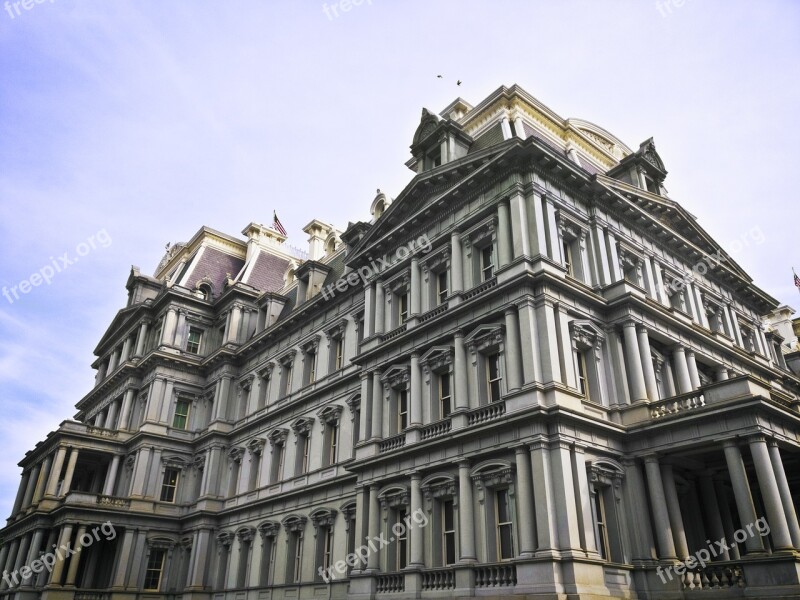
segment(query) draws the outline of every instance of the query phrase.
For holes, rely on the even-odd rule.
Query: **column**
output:
[[[529,229],[525,196],[521,193],[517,192],[512,197],[510,201],[511,220],[511,233],[513,244],[513,257],[527,256],[531,256]]]
[[[698,479],[703,504],[705,513],[708,517],[708,532],[712,539],[719,540],[727,537],[723,524],[722,517],[714,485],[713,472],[704,472]],[[731,559],[728,550],[720,549],[720,560],[727,561]]]
[[[650,560],[656,557],[656,551],[653,536],[654,530],[651,523],[646,490],[642,470],[635,458],[627,458],[622,460],[625,473],[625,480],[622,490],[623,497],[628,515],[628,528],[631,545],[631,557],[633,561]]]
[[[134,356],[137,357],[141,357],[144,353],[145,341],[147,336],[149,325],[149,321],[143,321],[140,325]]]
[[[457,230],[451,233],[451,295],[462,292],[463,290],[463,267],[462,244],[460,234]]]
[[[71,556],[65,586],[74,586],[76,581],[77,574],[80,563],[81,553],[77,553]],[[86,533],[86,525],[80,524],[76,536],[76,546],[80,541],[81,537]]]
[[[549,449],[546,441],[542,439],[533,442],[530,446],[531,467],[535,513],[537,553],[547,552],[556,549],[556,533],[554,527],[554,521],[555,509],[553,503],[553,495]]]
[[[360,374],[361,385],[360,404],[360,422],[354,426],[359,427],[359,441],[364,442],[370,439],[371,413],[370,392],[371,376],[369,372],[362,371]]]
[[[25,493],[30,479],[30,471],[22,473],[17,495],[12,510],[11,517],[16,516],[21,510]],[[2,567],[1,563],[0,567]]]
[[[5,565],[8,558],[8,554],[11,546],[10,542],[0,547],[0,570],[5,569]]]
[[[729,379],[728,367],[721,366],[716,369],[716,381],[724,381]]]
[[[109,496],[113,495],[114,487],[116,480],[119,465],[120,457],[119,455],[114,455],[111,463],[107,472],[103,490],[103,494]]]
[[[425,564],[424,559],[424,540],[422,527],[418,526],[411,526],[409,531],[410,553],[409,567],[424,568]],[[411,473],[411,480],[410,509],[410,515],[423,511],[423,499],[421,489],[421,477],[419,473]]]
[[[79,450],[76,448],[72,448],[68,462],[61,493],[62,496],[66,495],[70,490],[71,485],[76,463],[77,462]]]
[[[373,393],[372,394],[372,416],[371,439],[383,439],[383,406],[384,402],[383,385],[381,378],[381,372],[377,370],[372,372]]]
[[[522,353],[523,383],[542,382],[542,377],[538,346],[539,344],[536,321],[536,314],[531,300],[527,299],[518,304],[518,319],[520,323],[520,334]]]
[[[793,544],[781,495],[766,440],[761,434],[748,440],[751,453],[772,536],[776,550],[789,550],[793,548]],[[746,526],[746,522],[741,525]]]
[[[505,363],[507,372],[508,386],[509,392],[521,388],[522,382],[522,351],[521,346],[519,320],[516,307],[512,306],[505,310]]]
[[[160,342],[161,345],[172,345],[174,338],[177,321],[177,312],[175,308],[171,307],[167,310],[162,331],[162,338]]]
[[[680,346],[676,346],[673,350],[672,355],[673,359],[672,363],[674,368],[675,376],[679,394],[684,394],[693,391],[692,385],[684,348]]]
[[[38,528],[34,530],[27,558],[25,564],[29,566],[36,560],[39,558],[39,552],[41,549],[45,531],[44,529]],[[32,574],[21,582],[23,586],[31,585],[34,573],[30,573]]]
[[[133,497],[143,497],[145,493],[146,483],[146,476],[148,471],[149,461],[151,453],[151,448],[147,447],[143,447],[137,453],[135,461],[131,484],[131,491],[130,495]]]
[[[636,330],[636,323],[631,321],[623,324],[624,347],[626,364],[626,368],[629,376],[631,399],[631,403],[647,399],[646,385],[641,357]]]
[[[689,373],[690,380],[692,385],[693,391],[698,389],[701,387],[701,383],[697,366],[695,358],[695,353],[692,351],[686,351],[686,360]]]
[[[536,546],[536,539],[532,471],[531,459],[528,448],[524,446],[515,447],[517,483],[517,513],[519,521],[518,529],[519,533],[519,557],[531,557],[535,554]]]
[[[674,471],[672,465],[666,464],[661,466],[661,472],[667,507],[676,550],[679,559],[684,560],[689,556],[689,550],[683,520],[680,509],[680,505],[674,478]]]
[[[375,331],[375,317],[376,313],[375,300],[375,284],[370,283],[364,286],[365,301],[364,304],[364,339],[371,338]]]
[[[538,339],[542,378],[542,383],[561,382],[562,378],[559,356],[557,324],[555,318],[554,307],[545,301],[538,304],[535,309],[536,317],[536,328],[539,335]]]
[[[51,575],[50,582],[53,585],[60,586],[66,561],[62,560],[57,560],[55,564]],[[70,543],[72,536],[73,524],[67,523],[62,526],[60,538],[58,542],[59,546],[65,546]]]
[[[497,236],[498,258],[498,268],[501,268],[509,264],[512,260],[512,241],[509,202],[509,198],[503,198],[498,204],[498,231]]]
[[[379,485],[371,485],[369,489],[369,536],[370,540],[376,540],[380,534],[381,520],[381,515],[380,502],[378,498]],[[367,571],[376,572],[380,570],[380,550],[369,553],[368,558]]]
[[[769,442],[769,452],[772,465],[779,490],[782,503],[793,545],[796,548],[800,548],[800,529],[790,490],[781,457],[779,448],[776,441],[773,440]]]
[[[414,255],[411,259],[410,273],[410,289],[409,316],[415,316],[420,314],[421,298],[421,274],[418,256]]]
[[[17,538],[4,546],[4,549],[7,549],[7,557],[4,565],[0,564],[4,571],[9,573],[13,571],[21,539]],[[0,590],[4,590],[9,587],[9,583],[4,579],[0,579]]]
[[[739,515],[739,519],[742,526],[755,523],[757,519],[756,513],[745,468],[739,448],[733,440],[726,440],[724,444],[724,452],[734,493],[734,497]],[[748,553],[764,553],[763,540],[760,536],[748,536],[745,543]]]
[[[130,335],[124,339],[122,348],[120,356],[120,364],[124,364],[130,356],[131,346],[131,340]]]
[[[575,496],[577,503],[579,524],[582,540],[582,547],[589,553],[598,554],[594,525],[594,520],[592,512],[592,501],[585,461],[585,448],[577,444],[573,446],[572,453],[573,476],[575,488]]]
[[[63,446],[59,446],[55,454],[55,458],[50,473],[45,491],[45,496],[55,496],[57,491],[57,487],[65,458],[66,458],[67,448]]]
[[[658,389],[649,341],[649,336],[646,328],[642,326],[637,327],[639,347],[647,395],[651,401],[655,401],[659,399]]]
[[[118,429],[125,430],[129,430],[129,424],[131,411],[135,395],[135,390],[129,387],[124,394],[123,401],[118,424]]]
[[[116,422],[118,405],[117,400],[113,400],[109,405],[107,414],[105,422],[105,427],[108,429],[119,429]]]
[[[192,560],[191,587],[201,589],[204,587],[206,571],[204,562],[208,554],[210,543],[210,531],[203,529],[198,532],[197,538],[197,542],[192,549]]]
[[[41,464],[36,464],[31,469],[31,470],[22,504],[22,509],[25,510],[31,505],[35,489],[41,469]]]
[[[553,496],[555,511],[559,549],[568,552],[582,549],[578,520],[577,501],[575,491],[575,484],[573,474],[572,455],[570,444],[564,440],[556,440],[551,444],[550,455],[552,471]]]
[[[470,466],[468,461],[462,461],[458,463],[459,473],[459,517],[460,563],[472,563],[477,562],[474,527],[475,525],[472,482],[470,474]]]
[[[241,326],[243,310],[241,306],[234,306],[231,312],[231,315],[229,327],[227,334],[226,343],[231,343],[229,342],[237,343],[240,341],[239,334],[239,330]]]
[[[31,533],[27,533],[22,535],[14,564],[14,571],[19,572],[26,562],[31,543]]]
[[[374,332],[376,334],[382,334],[385,330],[385,290],[381,281],[377,281],[375,285],[375,309]]]
[[[411,354],[410,363],[410,391],[409,426],[422,426],[422,375],[419,363],[419,354],[415,352]]]
[[[32,504],[37,504],[42,498],[49,478],[51,467],[52,469],[53,454],[46,456],[38,478],[32,500]]]
[[[531,225],[532,241],[532,251],[534,256],[547,254],[547,250],[545,226],[545,221],[542,202],[542,197],[535,192],[532,192],[529,202],[530,212],[533,218]]]
[[[456,331],[454,334],[454,375],[455,409],[458,411],[469,411],[468,374],[467,360],[464,342],[464,335],[462,331]]]
[[[645,468],[649,494],[652,508],[658,548],[658,556],[662,559],[673,559],[677,558],[670,522],[670,516],[666,501],[661,472],[657,456],[651,455],[645,458]]]

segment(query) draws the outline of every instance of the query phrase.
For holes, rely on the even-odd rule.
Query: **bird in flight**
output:
[[[462,82],[463,81],[459,80],[457,82],[457,86],[460,86]]]
[[[437,78],[441,78],[439,79],[443,78],[443,75],[439,74],[438,76],[437,74]]]

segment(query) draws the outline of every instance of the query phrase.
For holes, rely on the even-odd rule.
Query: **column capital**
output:
[[[504,314],[507,315],[516,315],[517,313],[517,307],[514,305],[510,306],[509,306],[504,309]]]
[[[654,464],[652,463],[659,464],[660,462],[660,458],[658,454],[656,453],[651,453],[642,457],[645,463],[648,464]]]
[[[461,459],[463,460],[459,460],[457,464],[459,468],[470,468],[471,464],[469,460],[467,459]]]
[[[767,443],[770,448],[771,447],[779,448],[778,441],[773,438],[771,438],[767,440]]]
[[[738,449],[740,447],[739,446],[736,439],[725,439],[727,440],[723,440],[723,448],[734,448]]]
[[[421,481],[422,477],[420,473],[416,471],[412,471],[409,476],[412,481]]]
[[[762,433],[759,433],[751,435],[745,437],[745,441],[749,444],[751,443],[764,442],[764,443],[768,442],[768,438]]]

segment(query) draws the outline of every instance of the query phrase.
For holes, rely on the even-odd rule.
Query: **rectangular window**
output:
[[[338,424],[328,424],[329,435],[328,454],[328,465],[330,466],[335,464],[337,460],[337,456],[339,432]]]
[[[325,528],[324,533],[323,550],[322,565],[324,570],[327,571],[331,567],[332,551],[332,547],[333,537],[332,532],[330,528]]]
[[[397,419],[398,429],[398,434],[408,427],[408,392],[405,390],[400,390],[398,393],[397,405],[398,411]]]
[[[317,352],[309,352],[307,355],[307,360],[309,360],[308,375],[308,379],[307,384],[315,383],[316,379],[317,359]]]
[[[440,413],[440,418],[446,418],[451,414],[452,410],[451,383],[451,378],[450,373],[443,373],[439,375],[439,391]]]
[[[578,380],[578,388],[580,392],[586,399],[590,399],[589,382],[588,384],[586,361],[585,353],[577,349],[574,354]]]
[[[172,427],[176,429],[185,430],[188,428],[190,408],[191,405],[189,401],[184,399],[178,399],[176,403],[173,419]]]
[[[291,393],[292,385],[292,374],[293,370],[291,365],[284,365],[284,395],[287,396]]]
[[[401,535],[398,535],[396,539],[396,570],[399,571],[403,569],[407,566],[408,538],[407,527],[405,526],[406,512],[403,508],[396,510],[396,524],[403,524],[403,527],[397,529],[402,531]]]
[[[408,301],[408,293],[399,295],[398,300],[399,301],[398,308],[399,312],[398,315],[399,321],[399,325],[404,324],[408,319],[409,314]]]
[[[302,563],[302,539],[298,533],[294,533],[293,536],[295,538],[294,542],[293,565],[293,576],[291,580],[295,583],[299,583],[301,581]]]
[[[161,581],[166,553],[164,549],[156,548],[152,548],[149,555],[145,572],[145,577],[143,589],[150,591],[159,591],[161,586]]]
[[[492,245],[488,245],[481,250],[481,265],[482,281],[486,281],[492,278],[494,274],[493,253],[493,249]]]
[[[203,334],[203,330],[195,327],[190,327],[187,339],[186,348],[186,352],[192,354],[199,354]]]
[[[281,443],[279,444],[275,444],[272,450],[272,459],[270,477],[271,484],[281,481],[283,478],[283,474],[285,455],[285,445]]]
[[[505,560],[514,558],[513,538],[513,527],[509,494],[507,489],[497,490],[495,494],[496,514],[497,553],[500,560]]]
[[[343,340],[340,338],[334,338],[334,370],[338,370],[342,368],[343,364]]]
[[[609,547],[607,527],[605,512],[604,499],[602,495],[602,490],[594,489],[594,507],[597,540],[599,553],[604,560],[609,560]]]
[[[499,353],[497,353],[486,356],[487,383],[488,399],[489,402],[498,402],[501,398],[501,382],[500,361],[500,357]]]
[[[443,529],[442,548],[442,555],[443,565],[450,565],[456,563],[456,537],[454,513],[454,504],[452,500],[446,500],[442,502],[442,525]]]
[[[562,244],[564,265],[566,269],[566,274],[574,278],[574,265],[573,260],[571,243],[567,240],[563,240]]]
[[[447,271],[443,271],[437,275],[437,298],[440,305],[445,303],[449,292],[448,287],[448,275]]]
[[[164,473],[160,498],[161,502],[175,503],[179,474],[179,469],[167,468]]]
[[[298,470],[297,475],[299,475],[307,473],[309,468],[310,448],[310,435],[301,435],[298,445],[298,452],[301,453],[297,456],[299,460],[298,465]]]

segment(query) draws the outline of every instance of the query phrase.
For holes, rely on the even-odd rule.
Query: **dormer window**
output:
[[[441,148],[437,146],[426,154],[426,163],[427,169],[432,169],[437,167],[442,164],[441,153]]]

